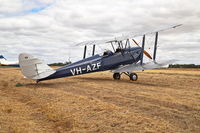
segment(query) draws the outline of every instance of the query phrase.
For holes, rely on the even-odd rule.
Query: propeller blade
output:
[[[151,55],[145,50],[144,49],[144,53],[148,58],[152,59]]]
[[[152,59],[151,55],[145,50],[144,49],[144,54],[150,59]],[[139,46],[139,44],[133,39],[132,39],[137,46]]]

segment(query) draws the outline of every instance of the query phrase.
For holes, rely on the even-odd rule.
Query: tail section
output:
[[[22,72],[25,77],[29,79],[36,80],[42,79],[47,77],[55,73],[56,71],[54,70],[42,61],[35,57],[31,55],[24,53],[23,53],[19,55],[19,64]]]
[[[0,61],[6,61],[6,60],[3,55],[0,55]]]
[[[0,55],[0,59],[2,59],[6,60],[3,55]]]
[[[0,65],[4,64],[6,61],[6,60],[3,55],[0,55]]]

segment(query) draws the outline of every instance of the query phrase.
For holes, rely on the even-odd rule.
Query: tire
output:
[[[138,77],[139,76],[135,73],[131,73],[130,76],[129,74],[130,80],[135,81],[137,81]]]
[[[121,73],[115,73],[114,72],[113,77],[115,80],[120,80],[121,75],[119,74]]]

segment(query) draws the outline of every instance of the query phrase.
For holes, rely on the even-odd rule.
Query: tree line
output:
[[[171,64],[170,63],[169,68],[200,68],[200,65],[190,64],[173,64],[175,65]]]

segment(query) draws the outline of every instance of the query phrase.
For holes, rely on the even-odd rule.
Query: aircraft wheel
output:
[[[130,80],[135,81],[137,81],[138,77],[139,76],[135,73],[131,73],[130,76],[129,74]]]
[[[115,80],[119,80],[121,76],[120,73],[115,73],[114,72],[113,77]]]

